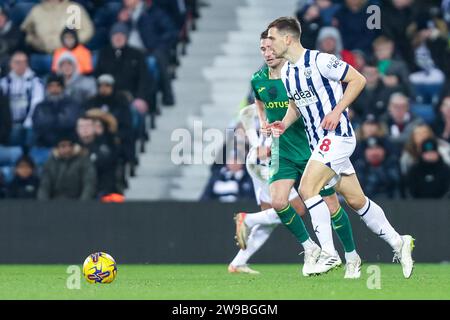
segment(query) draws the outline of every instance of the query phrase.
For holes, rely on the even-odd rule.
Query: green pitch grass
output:
[[[376,277],[367,264],[363,267],[361,280],[343,280],[344,270],[340,268],[322,276],[307,278],[300,276],[299,265],[290,264],[286,265],[251,265],[256,269],[261,271],[261,275],[228,274],[225,265],[118,265],[118,277],[112,284],[96,285],[89,284],[81,277],[80,289],[67,289],[67,281],[76,287],[77,277],[67,273],[67,266],[59,265],[0,265],[0,299],[185,299],[196,300],[219,299],[450,299],[450,264],[417,264],[412,279],[403,279],[400,264],[379,264],[381,289],[369,289],[367,285],[377,286]]]

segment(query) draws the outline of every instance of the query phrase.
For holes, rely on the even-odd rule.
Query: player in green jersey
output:
[[[299,214],[304,213],[307,209],[303,206],[303,212],[296,212],[289,202],[289,197],[295,182],[299,180],[311,155],[309,143],[305,133],[303,121],[299,119],[281,136],[272,142],[270,170],[269,176],[271,203],[281,221],[291,232],[305,249],[305,262],[303,270],[303,275],[309,275],[320,253],[320,247],[312,241]],[[283,84],[281,80],[280,71],[285,61],[281,59],[276,59],[270,49],[270,41],[267,37],[267,32],[262,32],[260,43],[260,50],[267,65],[254,74],[251,83],[255,98],[261,130],[265,135],[269,133],[266,129],[270,123],[282,119],[285,115],[290,104]],[[346,259],[346,278],[360,278],[361,261],[355,249],[351,227],[347,213],[340,205],[333,188],[322,190],[321,194],[327,204],[332,216],[332,224],[344,246]],[[237,219],[241,225],[241,230],[245,230],[245,220]],[[239,239],[239,224],[237,235]],[[242,233],[248,234],[248,231]]]

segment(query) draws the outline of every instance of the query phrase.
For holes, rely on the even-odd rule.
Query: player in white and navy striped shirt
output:
[[[349,65],[332,55],[313,50],[305,50],[304,54],[300,60],[294,64],[287,62],[281,71],[283,81],[290,99],[295,101],[298,108],[302,115],[305,122],[308,136],[311,146],[316,146],[320,139],[328,134],[328,131],[322,128],[321,123],[324,119],[326,114],[330,113],[334,108],[343,95],[343,89],[340,81],[343,81],[349,69]],[[334,134],[345,137],[352,137],[354,134],[346,109],[341,115]]]
[[[283,120],[275,122],[270,125],[272,133],[275,137],[280,135],[302,115],[312,152],[301,180],[299,191],[310,213],[314,229],[322,247],[322,251],[316,264],[316,273],[323,273],[335,267],[338,255],[334,247],[331,230],[329,211],[318,192],[326,185],[331,183],[347,202],[360,216],[372,231],[390,244],[402,265],[404,277],[410,278],[413,268],[412,251],[414,239],[410,235],[400,236],[388,221],[382,209],[374,202],[368,199],[363,192],[350,159],[356,145],[356,139],[348,116],[347,109],[360,93],[366,82],[364,77],[352,67],[332,55],[306,49],[300,43],[301,28],[299,23],[295,18],[283,17],[275,20],[268,27],[269,38],[272,42],[271,48],[277,58],[283,58],[288,60],[280,73],[290,100],[289,108]],[[346,83],[346,90],[343,90],[342,83]]]

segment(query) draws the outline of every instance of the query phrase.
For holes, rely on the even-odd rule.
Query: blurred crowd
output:
[[[361,183],[368,197],[405,198],[449,198],[450,190],[450,0],[300,0],[295,14],[302,25],[302,43],[304,47],[333,54],[351,65],[366,77],[367,83],[363,91],[350,108],[351,119],[357,135],[358,145],[352,160]],[[235,199],[248,198],[248,193],[242,191],[241,184],[246,183],[245,165],[239,169],[243,172],[236,175],[234,166],[224,166],[218,171],[214,171],[203,198],[228,200],[231,187]],[[379,5],[381,16],[376,17],[377,10],[369,9],[370,5]],[[246,103],[252,103],[253,98],[249,97]]]
[[[104,201],[123,201],[123,194],[128,185],[128,177],[134,176],[140,153],[145,151],[145,143],[150,137],[150,130],[156,127],[155,119],[162,109],[176,104],[171,82],[175,77],[180,54],[184,54],[189,38],[189,31],[195,28],[195,19],[199,17],[197,0],[16,0],[0,0],[0,198],[77,199],[100,199]]]

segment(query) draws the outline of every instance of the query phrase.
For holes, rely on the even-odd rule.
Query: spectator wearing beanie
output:
[[[103,74],[111,74],[115,80],[115,89],[119,91],[123,91],[129,94],[132,100],[131,104],[139,106],[141,113],[145,113],[148,109],[148,104],[154,90],[154,84],[148,70],[145,60],[144,54],[138,50],[130,47],[127,43],[129,34],[129,29],[127,25],[122,23],[116,23],[112,28],[110,33],[111,39],[111,44],[100,50],[98,61],[95,71],[97,77]]]
[[[170,60],[170,51],[176,43],[178,39],[178,31],[172,19],[160,8],[152,2],[146,3],[141,0],[123,1],[124,5],[118,16],[118,21],[128,25],[130,32],[128,40],[128,44],[132,47],[142,51],[146,56],[150,56],[156,59],[159,69],[159,87],[162,93],[162,103],[165,105],[174,105],[174,98],[172,88],[172,81],[169,70]]]
[[[340,59],[355,67],[356,63],[355,58],[352,52],[343,48],[343,45],[341,35],[338,29],[334,27],[322,27],[319,32],[316,43],[316,47],[319,51],[334,55]]]
[[[33,117],[35,144],[31,150],[31,155],[36,164],[39,166],[45,162],[52,147],[55,146],[58,140],[61,135],[74,134],[76,121],[81,113],[81,106],[74,100],[64,94],[64,81],[63,77],[52,73],[47,79],[46,94],[44,101],[37,105]]]
[[[92,57],[91,51],[84,46],[83,44],[79,43],[78,34],[76,30],[65,28],[61,35],[61,41],[62,47],[56,49],[53,55],[52,64],[52,71],[55,72],[57,71],[58,64],[60,56],[64,53],[69,52],[73,55],[76,60],[77,64],[77,69],[78,73],[83,74],[89,74],[93,72]]]
[[[90,98],[96,94],[96,83],[94,78],[90,76],[83,75],[78,72],[78,63],[75,57],[72,53],[67,51],[60,55],[57,61],[57,73],[64,77],[65,89],[65,94],[82,105]]]
[[[126,96],[115,88],[115,80],[112,75],[104,74],[97,78],[98,88],[98,94],[87,101],[85,110],[98,109],[111,113],[117,120],[118,124],[118,130],[117,135],[120,140],[120,147],[119,154],[125,163],[130,163],[136,160],[135,139],[133,133],[132,114]]]

